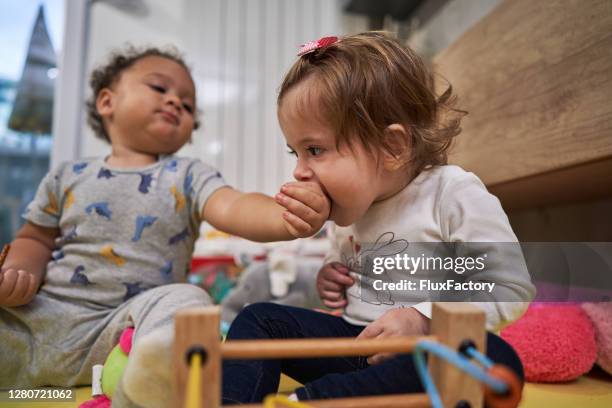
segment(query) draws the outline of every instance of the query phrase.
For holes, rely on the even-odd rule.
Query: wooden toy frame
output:
[[[205,350],[201,379],[201,408],[219,408],[221,399],[221,359],[252,359],[295,358],[370,355],[380,352],[401,353],[410,353],[419,340],[433,340],[457,350],[463,340],[470,339],[482,353],[485,348],[485,316],[483,310],[467,303],[433,303],[432,309],[431,336],[414,336],[375,340],[357,340],[350,338],[333,338],[278,340],[245,340],[220,342],[220,309],[216,306],[184,310],[177,313],[175,324],[174,364],[176,382],[175,387],[176,407],[184,406],[185,394],[189,367],[188,356],[190,349],[200,347]],[[429,357],[429,369],[445,406],[454,407],[461,401],[467,401],[473,407],[481,407],[483,403],[482,386],[478,381],[450,364],[434,356]],[[425,394],[398,394],[393,395],[308,401],[309,405],[317,407],[368,407],[430,407],[429,397]],[[248,405],[257,408],[263,405]]]

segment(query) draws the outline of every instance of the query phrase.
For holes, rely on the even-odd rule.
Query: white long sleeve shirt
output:
[[[471,280],[496,283],[495,296],[484,294],[474,304],[484,309],[486,314],[487,329],[496,331],[520,317],[535,294],[519,244],[498,244],[518,242],[498,199],[489,192],[477,176],[454,165],[439,166],[423,171],[403,190],[386,200],[374,203],[360,220],[348,227],[332,226],[332,247],[325,262],[337,261],[348,266],[356,283],[346,290],[348,303],[343,314],[344,319],[352,324],[366,325],[379,317],[387,310],[400,307],[414,307],[426,316],[431,317],[431,298],[424,297],[422,291],[397,290],[389,291],[374,290],[370,282],[378,276],[372,274],[371,262],[364,261],[367,257],[390,256],[404,252],[416,251],[421,243],[443,242],[454,243],[479,243],[478,248],[487,254],[486,268],[471,275]],[[395,271],[387,277],[396,282],[401,279],[414,280],[424,276],[420,271],[413,274]]]

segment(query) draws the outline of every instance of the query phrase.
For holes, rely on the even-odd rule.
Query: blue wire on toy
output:
[[[508,391],[508,386],[503,382],[491,376],[481,367],[475,364],[462,355],[449,348],[438,343],[424,340],[417,343],[413,352],[413,357],[417,371],[425,389],[430,398],[433,408],[443,408],[440,397],[434,382],[429,374],[425,361],[424,353],[428,352],[442,358],[486,384],[497,393],[502,394]],[[467,349],[468,354],[479,362],[488,369],[493,365],[492,361],[480,353],[475,348],[471,347]]]
[[[467,347],[466,352],[469,356],[477,361],[484,367],[487,369],[489,369],[494,365],[493,361],[489,359],[486,355],[484,355],[477,350],[476,348],[472,347]]]

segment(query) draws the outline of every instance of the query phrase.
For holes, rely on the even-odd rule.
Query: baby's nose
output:
[[[308,181],[313,179],[314,174],[310,168],[309,167],[302,164],[298,163],[295,168],[293,174],[295,179],[299,181]]]
[[[177,96],[170,94],[166,96],[166,103],[174,106],[178,108],[182,107],[179,99]]]

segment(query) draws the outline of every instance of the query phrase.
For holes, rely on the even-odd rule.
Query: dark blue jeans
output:
[[[305,359],[256,360],[225,360],[223,364],[222,395],[224,404],[261,402],[266,395],[277,392],[281,372],[303,384],[296,392],[300,400],[420,392],[424,392],[413,363],[412,356],[407,354],[397,356],[379,364],[370,366],[364,357],[344,357]],[[248,339],[284,339],[338,337],[356,337],[365,327],[353,325],[338,317],[305,309],[269,303],[257,303],[244,308],[232,324],[228,334],[227,340]],[[496,335],[487,333],[487,356],[494,361],[509,366],[523,379],[523,370],[520,360],[510,345]]]

